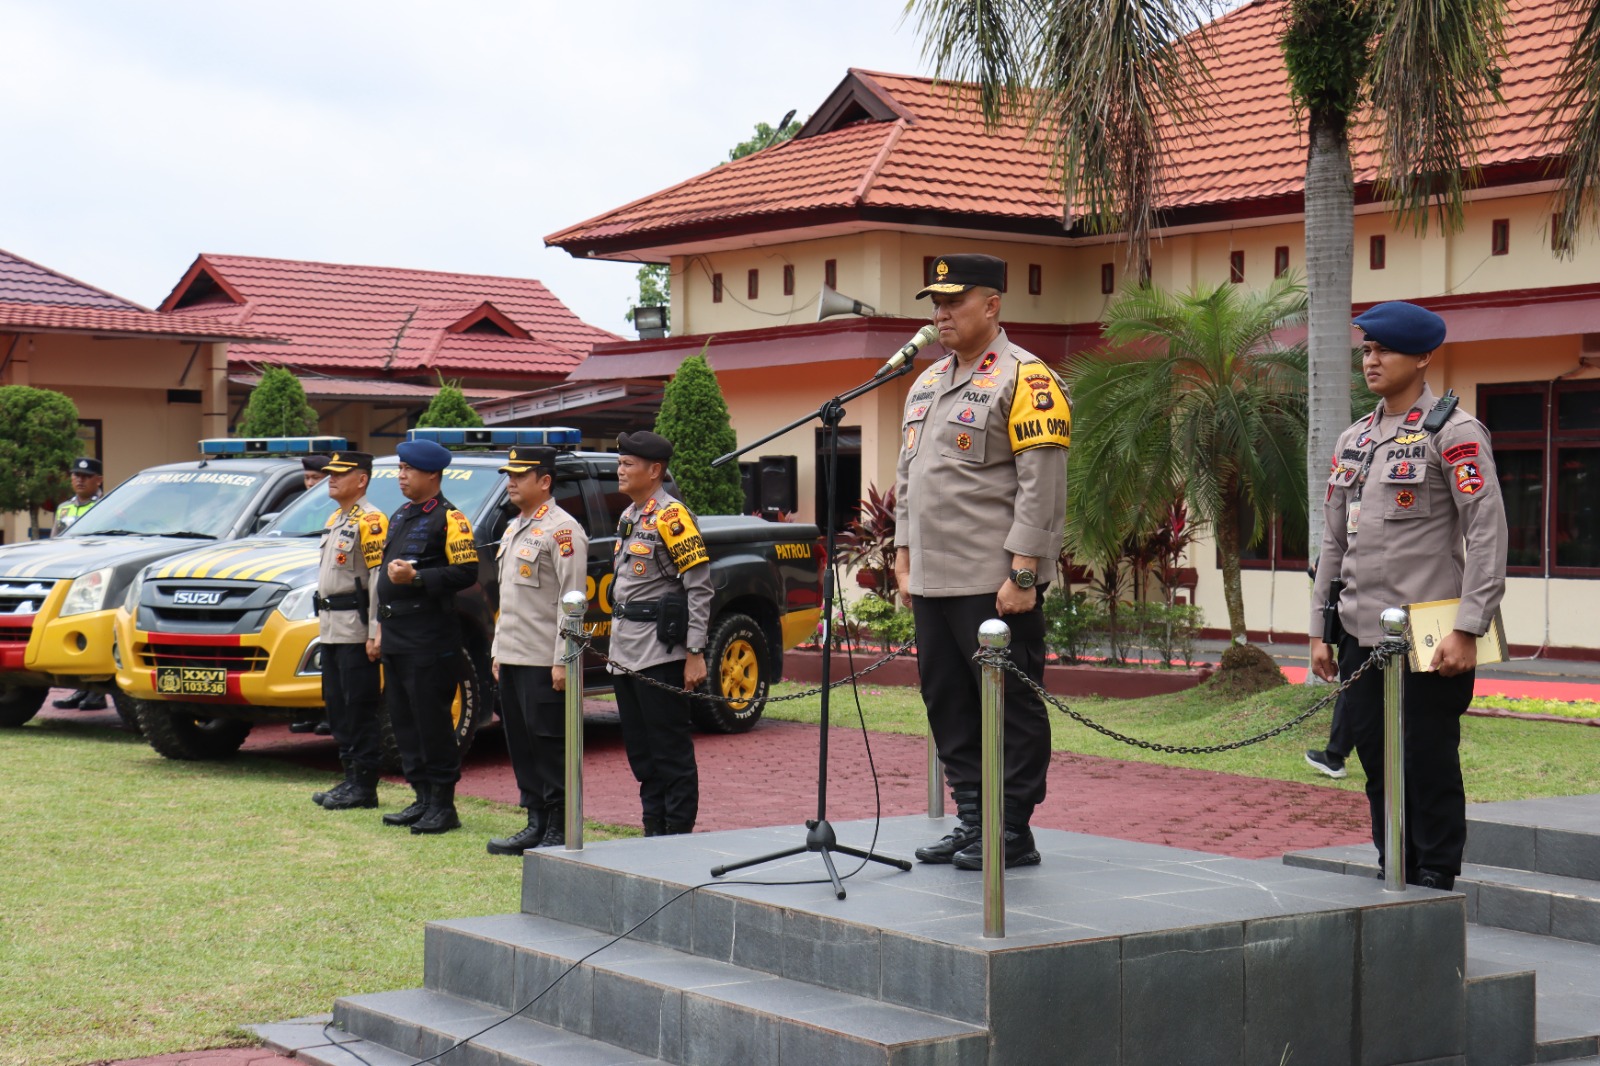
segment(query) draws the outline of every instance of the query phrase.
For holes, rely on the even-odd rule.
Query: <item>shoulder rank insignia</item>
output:
[[[980,374],[986,374],[996,366],[999,357],[997,352],[991,351],[985,355],[976,368],[975,373]]]
[[[1012,401],[1008,426],[1013,454],[1043,446],[1069,447],[1071,442],[1071,413],[1060,384],[1044,363],[1035,361],[1022,366]]]
[[[547,502],[538,507],[531,517],[535,520],[543,519],[549,511],[551,505]]]

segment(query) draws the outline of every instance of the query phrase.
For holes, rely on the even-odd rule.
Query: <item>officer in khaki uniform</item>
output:
[[[633,501],[620,517],[614,551],[613,620],[608,654],[613,662],[682,691],[670,692],[616,672],[615,689],[628,759],[639,785],[645,836],[691,833],[698,813],[698,777],[687,694],[706,678],[705,649],[712,596],[709,557],[692,512],[662,487],[673,445],[653,432],[639,431],[619,437],[618,488]]]
[[[1310,650],[1313,671],[1326,681],[1353,672],[1382,640],[1381,611],[1391,607],[1459,597],[1454,629],[1433,653],[1429,672],[1405,672],[1406,881],[1429,887],[1450,889],[1459,873],[1466,837],[1465,798],[1459,759],[1460,721],[1473,695],[1477,637],[1488,631],[1504,593],[1508,526],[1488,432],[1482,424],[1453,405],[1439,429],[1429,425],[1437,400],[1423,378],[1435,350],[1445,341],[1446,325],[1437,314],[1407,302],[1379,303],[1354,321],[1365,332],[1362,365],[1369,389],[1383,398],[1373,411],[1343,432],[1336,445],[1325,497],[1325,527],[1314,587]],[[1346,709],[1366,778],[1374,840],[1384,862],[1383,702],[1381,673],[1374,668],[1346,691]],[[1336,578],[1345,582],[1336,610],[1344,632],[1336,646],[1323,642],[1323,614]]]
[[[337,504],[324,529],[314,605],[317,612],[322,660],[322,687],[327,720],[338,747],[346,778],[331,790],[313,793],[313,801],[327,809],[374,808],[378,803],[376,786],[381,772],[381,735],[382,691],[379,664],[377,583],[372,571],[382,563],[388,520],[366,497],[374,456],[359,452],[342,452],[322,457],[330,497]]]
[[[569,683],[582,686],[582,663],[568,671],[560,632],[562,596],[586,588],[588,539],[582,524],[551,499],[557,452],[549,447],[513,447],[500,471],[509,476],[508,495],[521,512],[511,521],[498,545],[499,612],[492,651],[508,748],[520,793],[520,803],[528,812],[527,826],[509,837],[490,839],[486,849],[492,854],[517,855],[531,847],[564,845],[565,708],[562,694]]]
[[[1065,524],[1067,453],[1072,419],[1064,389],[1043,361],[1011,343],[998,323],[1006,264],[993,256],[968,254],[939,257],[933,282],[917,294],[933,297],[933,320],[948,354],[915,379],[906,400],[897,473],[896,575],[902,598],[909,597],[916,621],[921,689],[932,731],[957,808],[958,824],[944,839],[915,852],[920,861],[981,869],[980,669],[972,659],[981,622],[1000,615],[1011,629],[1010,657],[1030,678],[1042,683],[1045,651],[1041,600],[1056,571]],[[1008,675],[1005,688],[1005,865],[1038,864],[1029,824],[1034,807],[1044,799],[1050,751],[1049,721],[1042,699]]]

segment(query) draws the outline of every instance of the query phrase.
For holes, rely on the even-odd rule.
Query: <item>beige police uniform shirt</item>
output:
[[[613,563],[615,576],[611,591],[612,603],[655,600],[681,586],[688,600],[687,643],[670,647],[658,640],[655,621],[630,620],[614,615],[607,657],[634,671],[687,657],[687,647],[705,648],[713,593],[708,553],[694,516],[686,506],[661,488],[642,504],[631,504],[620,516]]]
[[[324,597],[353,592],[364,592],[368,598],[367,624],[363,625],[358,610],[324,610],[318,614],[320,640],[324,643],[363,643],[378,636],[377,581],[371,571],[382,563],[387,531],[387,517],[364,496],[347,509],[338,509],[328,518],[322,540],[318,576],[318,592]]]
[[[1340,622],[1364,647],[1382,642],[1381,612],[1388,607],[1460,597],[1454,628],[1479,636],[1487,631],[1504,595],[1508,535],[1506,517],[1487,429],[1458,407],[1438,433],[1428,434],[1420,427],[1437,399],[1426,385],[1414,408],[1402,415],[1383,416],[1382,406],[1341,433],[1335,448],[1325,496],[1325,528],[1312,598],[1311,635],[1322,636],[1322,611],[1334,577],[1347,582],[1339,603]]]
[[[569,592],[585,590],[589,540],[580,522],[552,501],[546,501],[529,516],[514,516],[499,544],[497,554],[500,606],[491,656],[501,664],[546,667],[561,665],[564,646],[560,631],[562,597]]]
[[[1070,406],[1064,388],[1042,360],[1011,343],[1002,329],[982,357],[965,370],[951,353],[915,378],[905,404],[896,481],[896,543],[910,550],[910,593],[921,596],[944,597],[995,593],[1010,576],[1013,553],[1038,558],[1038,582],[1054,582],[1065,525],[1067,461],[1071,430]]]

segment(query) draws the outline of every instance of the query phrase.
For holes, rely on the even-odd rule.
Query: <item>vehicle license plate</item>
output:
[[[157,669],[157,690],[163,694],[180,695],[227,696],[227,669],[220,668],[162,667]]]

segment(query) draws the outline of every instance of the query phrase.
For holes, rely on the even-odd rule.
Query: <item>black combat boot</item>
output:
[[[411,833],[416,834],[437,834],[446,832],[460,827],[461,823],[453,801],[455,786],[451,784],[432,787],[430,802],[424,815],[411,826]]]
[[[323,801],[324,808],[330,810],[357,809],[369,809],[378,807],[377,784],[379,776],[377,770],[352,770],[346,783],[334,789]]]
[[[1438,870],[1422,867],[1418,872],[1413,883],[1420,887],[1448,891],[1454,890],[1455,876]]]
[[[545,811],[541,808],[529,808],[526,826],[511,836],[503,838],[493,838],[488,841],[487,850],[490,854],[505,855],[520,855],[525,851],[539,846],[545,831]]]
[[[88,690],[76,690],[66,697],[53,701],[53,706],[57,708],[70,709],[77,709],[89,695]]]
[[[662,818],[644,816],[642,821],[644,837],[652,837],[666,835],[666,821]]]
[[[1041,858],[1028,825],[1032,812],[1031,807],[1025,810],[1008,803],[1005,809],[1003,834],[1004,844],[1004,864],[1006,868],[1040,864]],[[981,833],[979,839],[953,857],[952,863],[956,868],[969,870],[982,870],[984,863]]]
[[[938,842],[918,849],[914,853],[919,862],[932,864],[949,864],[957,853],[977,842],[981,834],[980,792],[974,789],[957,789],[952,792],[956,804],[958,824]]]
[[[423,818],[429,808],[431,792],[430,786],[423,784],[412,784],[416,796],[414,802],[400,811],[384,814],[381,819],[384,825],[400,827],[413,825]]]
[[[692,833],[694,828],[694,822],[685,823],[677,822],[669,820],[664,825],[663,835],[683,835]]]
[[[78,705],[78,709],[82,711],[95,711],[106,710],[108,706],[106,697],[103,693],[93,692],[86,692],[84,698]]]
[[[348,792],[353,784],[354,776],[353,766],[347,763],[344,766],[344,779],[327,790],[314,792],[311,797],[314,803],[320,806],[325,806],[327,801],[332,798],[341,796]]]
[[[542,847],[565,846],[565,809],[563,803],[553,804],[546,809],[546,826],[544,834],[538,846]]]

